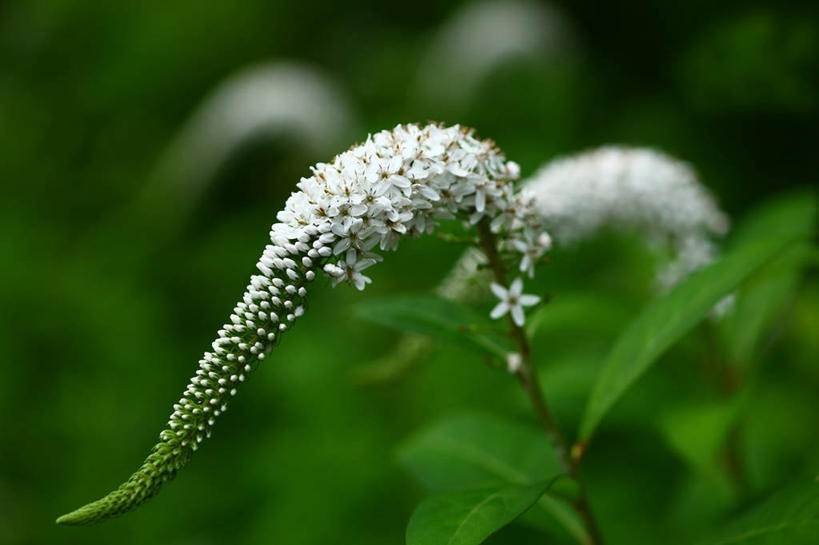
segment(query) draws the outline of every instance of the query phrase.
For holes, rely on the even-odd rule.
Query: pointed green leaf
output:
[[[421,334],[443,341],[457,344],[487,354],[502,358],[514,350],[504,337],[485,334],[498,327],[488,317],[456,302],[428,294],[405,294],[399,296],[368,301],[357,306],[356,314],[360,318],[402,331]]]
[[[716,262],[695,273],[673,288],[669,293],[650,304],[630,325],[617,340],[606,360],[588,402],[580,431],[580,439],[587,442],[605,414],[623,394],[662,354],[703,319],[720,299],[733,290],[760,267],[777,256],[798,237],[791,234],[785,236],[776,236],[748,243],[736,249]]]
[[[506,483],[529,484],[547,479],[561,471],[561,466],[545,435],[539,428],[487,414],[463,413],[450,416],[423,430],[406,441],[399,451],[399,458],[402,463],[425,488],[434,491],[439,491],[489,486]]]
[[[548,490],[551,480],[533,485],[515,486],[441,493],[425,499],[417,508],[410,519],[406,534],[407,545],[476,545],[481,543],[492,534],[510,523],[531,507]]]
[[[561,471],[561,466],[543,431],[536,427],[490,415],[465,413],[448,417],[410,438],[399,451],[399,460],[425,488],[434,492],[507,485],[529,485],[546,480]],[[543,529],[560,530],[554,525],[555,521],[582,544],[588,538],[585,528],[570,505],[564,500],[546,493],[537,503],[537,509],[526,514],[526,522]]]

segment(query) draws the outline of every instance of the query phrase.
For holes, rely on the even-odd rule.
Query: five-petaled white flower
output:
[[[517,278],[512,283],[509,290],[496,283],[491,283],[491,291],[501,300],[491,312],[489,317],[496,319],[510,312],[515,324],[522,327],[524,323],[524,314],[523,307],[531,306],[540,302],[540,297],[535,295],[526,294],[522,294],[523,282],[521,278]]]

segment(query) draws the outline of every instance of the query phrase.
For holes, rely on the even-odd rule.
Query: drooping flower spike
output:
[[[267,356],[278,339],[304,311],[309,282],[322,270],[336,284],[345,280],[362,290],[371,280],[362,272],[382,259],[374,250],[395,250],[401,237],[432,232],[440,219],[458,218],[469,224],[487,221],[498,236],[498,245],[513,253],[517,242],[544,238],[530,201],[517,192],[512,182],[520,171],[515,163],[508,162],[492,142],[475,138],[472,131],[459,127],[400,125],[390,131],[383,131],[369,137],[366,142],[337,156],[332,162],[314,165],[311,177],[303,178],[272,226],[269,243],[256,265],[260,273],[252,276],[243,296],[205,354],[181,398],[174,405],[167,427],[141,467],[121,486],[103,498],[59,518],[58,524],[84,524],[98,521],[129,511],[152,496],[185,465],[201,442],[210,435],[215,422],[248,374]]]

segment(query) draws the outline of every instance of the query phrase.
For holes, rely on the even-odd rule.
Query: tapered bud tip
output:
[[[93,502],[77,509],[69,513],[63,515],[56,519],[56,524],[63,525],[82,525],[94,523],[104,518],[100,516],[101,512],[98,505],[99,502]]]
[[[77,510],[61,516],[56,519],[56,524],[63,525],[78,525],[86,523],[86,518],[81,510]]]

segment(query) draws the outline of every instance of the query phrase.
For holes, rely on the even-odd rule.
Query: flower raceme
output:
[[[507,161],[491,141],[477,139],[471,131],[458,126],[408,124],[371,135],[365,142],[335,157],[332,162],[314,165],[311,176],[302,179],[270,230],[270,241],[256,265],[259,273],[252,276],[243,296],[212,344],[173,410],[166,428],[140,468],[117,489],[106,496],[57,519],[60,524],[82,524],[95,522],[129,511],[155,494],[163,483],[173,478],[211,431],[217,417],[227,409],[228,402],[256,365],[267,356],[282,333],[304,312],[309,283],[321,271],[332,279],[334,285],[345,281],[362,290],[371,280],[363,271],[382,259],[376,250],[395,250],[401,238],[432,232],[440,219],[460,219],[468,225],[486,221],[497,236],[499,247],[519,262],[545,249],[532,250],[533,241],[548,241],[534,212],[532,200],[513,186],[520,171],[515,163]],[[508,291],[517,295],[516,304],[507,303],[517,322],[522,316],[522,283],[517,280]]]

